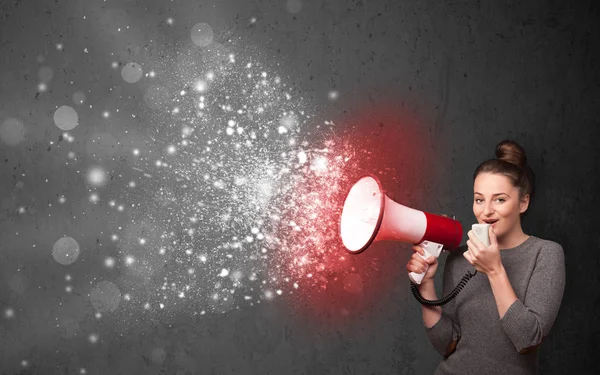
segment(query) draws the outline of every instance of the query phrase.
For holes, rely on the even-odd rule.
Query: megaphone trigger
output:
[[[423,249],[424,253],[423,255],[419,253],[417,254],[425,260],[432,256],[438,258],[444,245],[429,241],[424,241],[418,245]],[[414,283],[420,285],[425,274],[430,266],[427,263],[425,272],[421,273],[410,272],[409,277]]]

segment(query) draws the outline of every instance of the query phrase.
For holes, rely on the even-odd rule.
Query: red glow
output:
[[[339,223],[343,202],[352,184],[365,174],[375,174],[381,181],[386,195],[401,203],[423,209],[423,200],[435,174],[431,172],[429,151],[434,148],[420,135],[419,122],[393,105],[380,105],[361,112],[347,113],[347,117],[334,121],[341,133],[331,136],[327,149],[318,163],[325,164],[325,168],[307,169],[305,174],[289,189],[288,200],[282,213],[277,239],[272,239],[277,247],[277,255],[270,258],[270,269],[275,277],[287,279],[285,284],[292,293],[284,295],[298,318],[318,330],[339,327],[350,319],[365,318],[376,313],[378,306],[400,302],[388,300],[396,289],[404,295],[410,290],[405,264],[411,255],[410,244],[376,243],[361,254],[351,254],[344,249],[339,234]]]

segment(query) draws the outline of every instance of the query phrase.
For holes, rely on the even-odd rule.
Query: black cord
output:
[[[463,276],[461,280],[451,293],[444,297],[438,300],[428,300],[423,298],[418,290],[417,286],[411,280],[411,289],[413,294],[419,303],[423,305],[430,306],[440,306],[445,304],[451,300],[456,297],[470,279],[478,273],[475,269],[474,273],[469,272]]]

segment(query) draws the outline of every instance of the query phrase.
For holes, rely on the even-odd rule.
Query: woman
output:
[[[536,374],[538,370],[537,348],[549,332],[558,312],[564,291],[565,277],[564,255],[562,247],[557,243],[525,234],[521,226],[521,218],[528,208],[534,190],[533,173],[527,164],[524,150],[514,141],[501,141],[496,148],[496,157],[479,165],[474,174],[474,191],[473,212],[478,223],[493,223],[489,230],[490,246],[485,246],[469,230],[465,248],[451,253],[447,258],[443,274],[443,294],[447,295],[459,282],[464,275],[475,268],[478,272],[466,285],[457,297],[442,307],[422,307],[423,320],[428,335],[434,347],[444,357],[435,374]],[[413,254],[406,267],[407,271],[421,273],[429,266],[419,288],[422,297],[431,300],[437,299],[433,279],[438,263],[434,256],[424,260],[416,253],[424,254],[421,248],[415,244]]]

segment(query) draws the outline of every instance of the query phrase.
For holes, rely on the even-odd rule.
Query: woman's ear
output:
[[[531,195],[527,194],[523,197],[522,197],[519,204],[520,208],[520,213],[523,214],[528,208],[530,200],[530,196]]]

